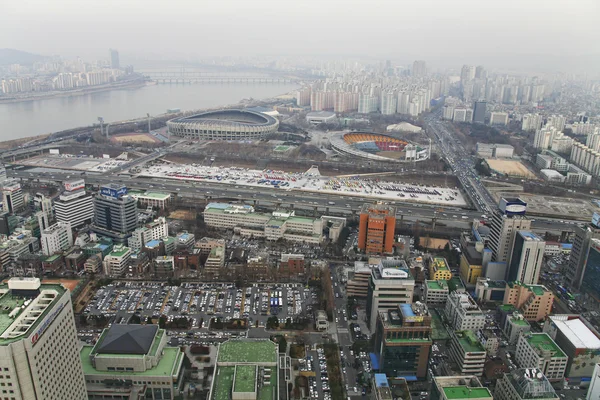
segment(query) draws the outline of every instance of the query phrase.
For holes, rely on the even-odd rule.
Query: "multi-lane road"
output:
[[[207,182],[187,182],[163,178],[144,178],[125,175],[112,175],[90,174],[82,175],[78,172],[64,172],[60,171],[31,173],[27,169],[15,170],[8,169],[7,174],[11,177],[34,181],[59,183],[83,177],[88,185],[101,185],[111,183],[121,183],[132,189],[152,190],[170,192],[184,198],[195,198],[201,203],[219,199],[235,200],[266,207],[278,206],[310,211],[321,214],[350,215],[359,211],[365,201],[373,201],[371,199],[359,196],[342,195],[294,190],[271,189],[266,187],[256,187]],[[467,228],[473,219],[481,219],[482,213],[478,211],[396,201],[397,217],[407,221],[430,221],[434,218],[439,222],[449,225]],[[533,222],[533,228],[540,231],[549,230],[553,231],[572,230],[574,226],[550,219],[538,218]]]

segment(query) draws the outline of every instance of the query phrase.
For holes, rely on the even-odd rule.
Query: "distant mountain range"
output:
[[[0,49],[0,65],[18,64],[25,65],[30,65],[36,62],[44,61],[50,57],[30,53],[14,49],[5,49]]]

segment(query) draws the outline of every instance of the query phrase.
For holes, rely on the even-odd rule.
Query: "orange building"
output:
[[[542,285],[528,285],[518,282],[508,282],[506,286],[505,294],[503,303],[512,305],[522,313],[526,320],[531,321],[540,321],[545,319],[551,312],[554,299],[554,293]]]
[[[358,243],[358,248],[368,254],[376,254],[393,253],[394,238],[396,222],[396,208],[390,205],[381,203],[375,204],[364,204],[361,210],[360,217]]]

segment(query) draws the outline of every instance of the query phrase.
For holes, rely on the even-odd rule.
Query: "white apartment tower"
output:
[[[4,399],[27,400],[84,400],[88,398],[82,366],[79,353],[79,345],[69,291],[59,284],[41,284],[39,278],[11,278],[8,283],[0,286],[0,364],[1,376],[0,397]]]
[[[58,252],[61,252],[66,250],[73,246],[73,238],[71,226],[69,222],[58,222],[41,231],[41,244],[43,253],[48,256]]]

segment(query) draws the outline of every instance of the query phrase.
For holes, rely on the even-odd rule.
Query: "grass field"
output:
[[[280,145],[279,145],[274,148],[275,153],[276,152],[288,152],[286,151],[290,150],[290,146]]]
[[[519,161],[511,160],[489,159],[485,159],[491,169],[510,176],[517,176],[531,178],[535,178],[535,175],[524,165]]]
[[[111,141],[119,143],[159,143],[160,141],[152,136],[144,133],[133,133],[129,134],[116,135],[111,137]]]

